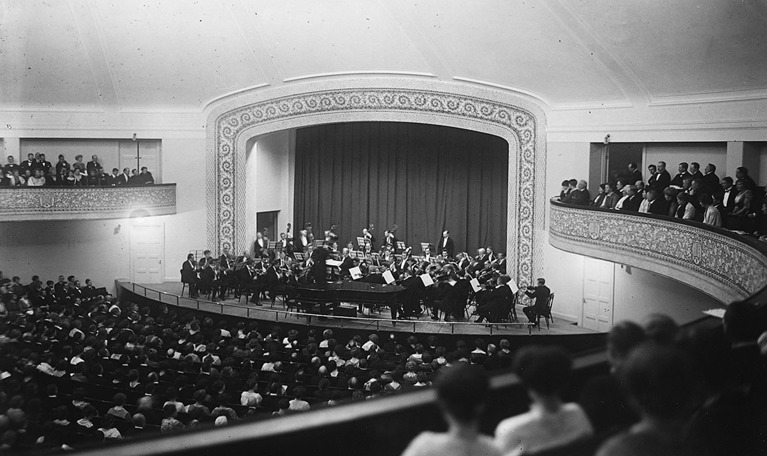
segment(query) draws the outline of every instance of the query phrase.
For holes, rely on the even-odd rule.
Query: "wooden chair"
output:
[[[550,293],[547,303],[547,314],[537,314],[537,320],[539,331],[540,329],[540,317],[544,317],[547,325],[547,329],[551,328],[549,324],[549,319],[553,322],[552,310],[554,298],[554,293]]]

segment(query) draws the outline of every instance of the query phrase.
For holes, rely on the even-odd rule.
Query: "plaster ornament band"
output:
[[[517,280],[529,283],[534,272],[533,259],[535,228],[543,230],[543,215],[535,210],[536,200],[542,193],[537,185],[542,185],[544,162],[541,134],[535,115],[529,110],[479,97],[432,90],[381,88],[340,89],[314,91],[237,105],[214,117],[213,140],[209,138],[208,183],[208,244],[217,246],[220,252],[227,247],[234,251],[249,245],[245,238],[245,187],[243,170],[246,154],[243,138],[296,127],[343,121],[403,121],[446,125],[498,134],[509,142],[509,185],[507,241],[509,272],[517,271]]]

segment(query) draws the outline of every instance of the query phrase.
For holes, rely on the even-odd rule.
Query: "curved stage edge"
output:
[[[486,342],[498,344],[501,339],[507,339],[514,348],[530,344],[556,344],[566,347],[572,354],[604,347],[606,334],[592,331],[558,319],[548,328],[530,328],[527,323],[501,324],[490,325],[461,322],[438,322],[414,320],[395,321],[385,318],[370,318],[326,316],[287,311],[278,299],[272,309],[270,302],[265,301],[263,306],[237,304],[237,300],[214,302],[201,299],[193,299],[180,296],[181,283],[166,283],[146,286],[125,281],[115,280],[115,287],[120,300],[133,302],[141,306],[146,305],[155,306],[163,304],[175,307],[180,312],[204,312],[218,319],[258,321],[260,329],[278,326],[286,329],[331,328],[337,338],[350,338],[357,334],[364,336],[375,333],[380,335],[393,334],[401,340],[412,334],[420,339],[435,335],[442,342],[465,340],[470,346],[475,338],[483,338]],[[526,320],[520,309],[518,313],[522,320]]]

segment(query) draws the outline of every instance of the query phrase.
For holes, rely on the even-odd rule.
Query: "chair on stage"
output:
[[[550,329],[549,320],[553,323],[552,309],[553,305],[554,297],[554,293],[550,293],[549,297],[547,301],[547,314],[536,314],[536,319],[539,331],[540,331],[540,317],[544,317],[547,325],[547,329]]]

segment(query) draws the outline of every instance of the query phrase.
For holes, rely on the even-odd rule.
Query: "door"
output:
[[[608,181],[613,182],[620,178],[629,176],[628,163],[636,163],[640,172],[643,172],[644,177],[643,167],[644,143],[611,143],[606,148],[607,155]]]
[[[588,329],[603,332],[609,331],[613,324],[614,264],[606,261],[584,257],[584,291],[582,317],[583,326]]]
[[[256,215],[256,230],[263,233],[264,229],[267,229],[268,237],[271,241],[275,241],[279,240],[279,234],[277,231],[277,218],[280,211],[270,211],[268,212],[258,212]]]
[[[147,167],[148,171],[152,173],[156,183],[160,183],[160,179],[161,173],[159,168],[160,160],[160,141],[156,140],[141,140],[133,141],[125,140],[118,142],[119,156],[119,168],[121,172],[124,168],[135,169],[140,172],[141,167]]]
[[[133,225],[131,229],[130,243],[132,267],[132,282],[142,284],[149,284],[162,283],[164,276],[164,223],[143,223]]]

